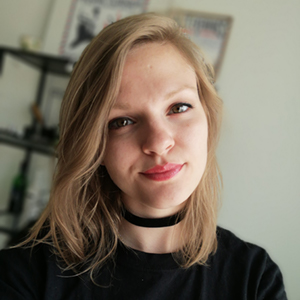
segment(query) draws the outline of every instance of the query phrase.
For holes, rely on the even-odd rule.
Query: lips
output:
[[[151,180],[160,181],[164,181],[170,179],[180,172],[184,164],[175,164],[169,163],[167,164],[162,166],[158,165],[146,171],[141,173],[143,175],[147,178]]]

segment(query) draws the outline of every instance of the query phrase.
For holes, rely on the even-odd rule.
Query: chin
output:
[[[154,208],[152,209],[157,209],[162,210],[171,211],[174,213],[179,211],[185,207],[186,203],[190,196],[190,194],[189,194],[182,197],[168,197],[166,200],[166,197],[151,199],[148,199],[148,203],[147,206]]]

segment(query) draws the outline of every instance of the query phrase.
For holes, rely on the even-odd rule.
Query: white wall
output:
[[[300,2],[296,0],[267,0],[263,1],[217,0],[174,0],[174,6],[189,9],[226,14],[234,17],[233,27],[218,84],[219,92],[224,102],[224,122],[218,155],[224,178],[224,189],[223,206],[220,212],[219,224],[230,229],[243,239],[256,243],[264,247],[282,270],[289,299],[300,299],[300,278],[299,265],[300,241],[299,237],[300,223],[300,186],[299,182],[300,172],[300,96],[299,92],[300,64],[299,56],[300,50]]]
[[[19,39],[20,35],[25,34],[29,34],[35,37],[42,38],[48,20],[49,14],[51,10],[52,0],[31,0],[27,1],[19,0],[1,0],[0,7],[0,18],[1,22],[0,31],[0,44],[2,45],[19,46]]]
[[[219,92],[224,101],[224,123],[218,155],[224,178],[224,189],[223,206],[220,213],[220,225],[229,228],[242,238],[265,247],[272,257],[279,265],[283,273],[289,298],[293,300],[299,299],[300,291],[299,281],[300,275],[298,270],[300,247],[298,232],[300,228],[299,214],[300,208],[299,200],[300,196],[299,173],[300,161],[299,157],[300,149],[299,135],[300,129],[299,113],[300,107],[298,81],[300,77],[300,61],[298,57],[300,50],[299,30],[300,26],[300,2],[296,0],[267,0],[263,1],[217,0],[173,0],[174,7],[217,13],[228,14],[234,17],[234,22],[218,83]],[[41,37],[51,8],[52,0],[33,0],[29,1],[17,0],[2,0],[0,4],[0,44],[17,46],[19,35],[25,33]],[[29,118],[25,103],[29,104],[35,93],[34,87],[38,78],[36,73],[20,63],[11,61],[5,64],[9,75],[0,76],[0,104],[11,107],[9,112],[5,116],[0,112],[0,121],[14,119],[17,103],[23,103],[23,120],[19,119],[22,124]],[[8,193],[11,179],[17,170],[22,155],[21,151],[0,145],[0,188],[1,194],[0,207],[1,209]],[[167,8],[172,1],[163,1],[153,0],[150,5],[150,10],[159,10]],[[17,89],[15,81],[10,83],[12,78],[17,80]]]

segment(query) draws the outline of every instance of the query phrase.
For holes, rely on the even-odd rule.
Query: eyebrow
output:
[[[184,85],[177,89],[168,93],[165,97],[164,96],[165,100],[167,100],[175,96],[175,95],[180,93],[185,90],[189,90],[196,91],[198,94],[198,89],[195,87],[188,85]],[[115,109],[125,110],[130,108],[130,105],[127,103],[117,103],[112,107]]]
[[[188,85],[184,85],[182,86],[178,89],[171,92],[166,95],[165,98],[166,100],[171,98],[175,95],[185,90],[190,90],[198,92],[198,89],[195,87]]]

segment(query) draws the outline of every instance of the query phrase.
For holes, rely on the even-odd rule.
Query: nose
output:
[[[173,137],[172,130],[165,124],[158,124],[158,122],[154,123],[156,124],[149,124],[148,123],[147,128],[143,134],[143,139],[142,150],[145,154],[150,155],[158,155],[160,156],[166,153],[174,147],[175,142]]]

